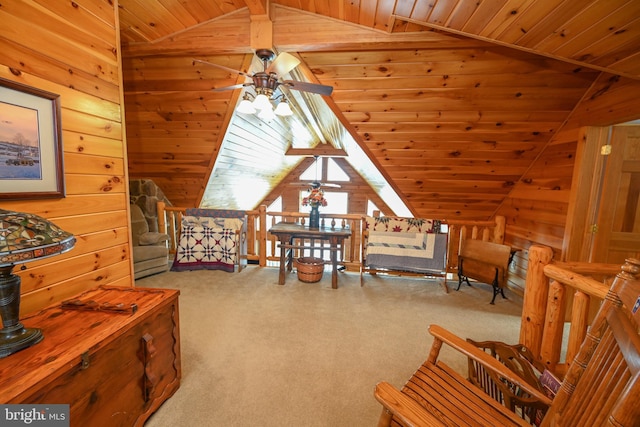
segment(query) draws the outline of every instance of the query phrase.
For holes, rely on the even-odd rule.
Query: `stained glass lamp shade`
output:
[[[72,249],[75,243],[75,236],[61,229],[46,219],[33,214],[23,213],[0,209],[0,315],[2,322],[2,328],[0,332],[0,358],[4,357],[29,347],[39,342],[44,338],[40,329],[26,328],[19,322],[20,294],[20,276],[11,273],[16,264],[24,263],[60,254]]]

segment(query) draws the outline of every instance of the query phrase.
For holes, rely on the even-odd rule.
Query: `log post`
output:
[[[161,201],[157,201],[158,223],[158,231],[161,233],[167,234],[166,218],[165,211],[165,202]]]
[[[445,259],[446,263],[446,270],[445,281],[446,281],[448,274],[453,272],[457,270],[460,236],[460,230],[458,226],[459,225],[451,224],[448,227],[448,231],[447,254]]]
[[[590,297],[588,294],[580,291],[576,291],[573,297],[572,313],[571,318],[571,327],[569,333],[566,355],[565,360],[568,366],[578,352],[581,345],[586,335],[589,321]]]
[[[462,241],[466,239],[468,234],[468,226],[464,225],[462,225],[460,229],[460,236],[458,250],[459,251],[462,245]]]
[[[473,240],[477,240],[478,238],[479,229],[477,225],[475,225],[472,227],[472,231],[471,238]]]
[[[564,324],[566,297],[566,286],[560,282],[553,280],[549,288],[545,320],[540,352],[540,356],[542,361],[551,372],[556,372],[556,367],[560,358],[564,328]]]
[[[504,244],[504,240],[506,224],[506,217],[499,215],[495,217],[495,222],[496,224],[494,229],[493,242],[495,243]]]
[[[258,209],[259,215],[259,222],[260,226],[259,235],[259,267],[266,267],[267,263],[267,232],[266,205],[260,205]]]
[[[549,282],[544,273],[544,266],[550,263],[554,254],[550,247],[539,245],[532,245],[529,249],[527,275],[526,273],[525,289],[519,342],[529,348],[537,358],[539,358],[546,310]]]

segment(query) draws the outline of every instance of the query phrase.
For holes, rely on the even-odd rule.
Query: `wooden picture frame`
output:
[[[59,95],[5,79],[0,78],[0,200],[22,199],[65,198],[60,105]]]

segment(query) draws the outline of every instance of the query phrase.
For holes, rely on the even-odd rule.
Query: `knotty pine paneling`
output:
[[[153,179],[175,206],[197,206],[200,200],[214,160],[218,156],[219,142],[227,122],[233,91],[212,92],[212,89],[236,84],[240,76],[216,67],[196,62],[192,55],[182,55],[170,58],[125,58],[123,62],[123,73],[126,77],[125,91],[128,153],[129,160],[128,169],[130,178]],[[246,60],[245,55],[225,55],[209,56],[197,55],[196,59],[201,59],[233,69],[241,69]]]
[[[86,274],[119,262],[126,261],[129,252],[126,240],[123,244],[116,246],[97,250],[92,253],[86,253],[80,256],[76,256],[66,260],[51,259],[48,263],[38,266],[33,267],[29,265],[27,269],[24,273],[30,280],[25,282],[21,290],[26,293],[48,286],[52,283],[61,282],[72,279],[80,274]],[[65,268],[56,268],[59,264],[63,264]]]
[[[274,31],[273,40],[275,45],[287,51],[303,50],[299,46],[310,45],[325,47],[338,43],[374,42],[386,34],[407,37],[415,34],[434,35],[436,30],[442,33],[464,34],[468,37],[491,41],[535,53],[545,57],[563,58],[580,66],[599,67],[605,71],[634,77],[638,76],[637,48],[640,38],[635,26],[640,6],[637,2],[625,0],[596,0],[584,2],[565,0],[526,2],[471,2],[467,0],[440,0],[429,2],[414,0],[377,0],[363,1],[339,0],[325,1],[273,0],[269,2]],[[248,14],[265,15],[264,8],[242,0],[224,1],[202,1],[165,0],[158,2],[142,2],[138,0],[120,0],[123,37],[129,51],[138,55],[153,55],[154,45],[166,53],[204,49],[211,51],[242,51],[238,45],[249,46]],[[198,30],[197,38],[192,41],[180,36],[190,28]],[[323,32],[311,31],[318,17],[325,18]],[[344,25],[350,26],[356,38],[344,37]]]
[[[533,244],[549,245],[553,250],[555,259],[562,259],[562,253],[568,214],[572,191],[577,191],[572,187],[573,171],[578,143],[583,127],[590,125],[607,126],[640,117],[640,104],[636,101],[640,95],[640,82],[614,76],[601,74],[584,96],[584,100],[569,117],[566,124],[559,130],[527,172],[515,186],[498,210],[498,214],[505,216],[507,222],[505,239],[506,243],[523,250],[520,255],[526,254],[526,250]],[[590,150],[600,150],[599,144],[591,144]],[[575,215],[584,215],[583,211]],[[520,272],[520,276],[524,277],[524,273]]]
[[[594,83],[578,107],[571,116],[567,125],[569,128],[583,126],[608,126],[638,119],[640,114],[640,79],[634,80],[605,73],[602,73]]]
[[[572,192],[581,191],[572,180],[576,151],[583,127],[589,125],[608,126],[638,117],[637,100],[640,95],[640,82],[614,76],[602,74],[584,96],[584,100],[569,117],[566,123],[555,136],[526,174],[517,184],[501,205],[498,214],[506,217],[505,243],[522,250],[516,256],[510,268],[509,286],[523,293],[526,274],[528,248],[533,244],[547,245],[553,249],[555,259],[563,259],[563,246],[566,246],[565,235]],[[572,218],[573,222],[584,223],[587,212],[580,209],[574,212],[581,218]],[[599,151],[599,145],[591,144],[590,149]],[[573,248],[574,258],[580,249]],[[577,261],[588,261],[587,259],[571,259]],[[599,153],[588,153],[590,157]]]
[[[509,279],[509,287],[520,293],[524,292],[526,275],[528,249],[533,244],[547,245],[553,249],[555,259],[561,260],[567,215],[570,201],[572,179],[579,134],[578,129],[569,129],[560,133],[544,150],[525,175],[517,182],[509,195],[501,204],[498,213],[506,218],[505,243],[519,250],[510,266]]]
[[[460,39],[457,48],[356,50],[339,52],[303,52],[299,54],[321,83],[334,85],[332,100],[356,132],[357,136],[404,197],[417,217],[478,220],[490,218],[501,205],[504,197],[517,190],[516,184],[531,166],[596,78],[598,73],[546,58],[497,46],[470,47],[467,40]]]
[[[0,201],[1,208],[34,213],[50,219],[77,237],[75,249],[60,256],[24,264],[25,269],[14,269],[22,278],[22,314],[31,312],[100,284],[133,286],[131,271],[125,138],[121,104],[119,61],[119,37],[117,33],[117,2],[113,4],[99,0],[79,0],[75,2],[48,2],[14,1],[0,5],[0,77],[49,91],[60,95],[66,197],[61,199]]]
[[[299,55],[312,78],[335,89],[328,102],[346,121],[347,126],[419,217],[487,219],[502,210],[514,228],[509,238],[515,247],[526,248],[534,242],[561,248],[571,192],[572,141],[557,138],[558,132],[573,132],[581,126],[608,125],[640,117],[637,71],[637,31],[626,31],[634,20],[632,2],[596,0],[587,5],[564,0],[551,7],[549,2],[531,2],[508,13],[487,3],[379,0],[372,2],[303,2],[292,0],[270,1],[274,47]],[[145,22],[138,35],[133,24],[125,30],[126,79],[130,172],[152,175],[166,194],[193,201],[206,184],[222,204],[233,202],[227,196],[248,174],[251,155],[234,147],[259,142],[275,152],[291,136],[277,127],[242,123],[243,134],[233,125],[228,137],[222,137],[234,100],[229,91],[227,101],[210,94],[211,89],[236,82],[235,73],[193,65],[193,57],[208,57],[227,67],[241,70],[242,54],[249,52],[251,10],[228,1],[223,5],[236,12],[223,17],[220,10],[206,10],[196,20],[204,23],[170,34],[175,17],[162,27],[151,28],[149,24],[166,11],[159,5],[146,8],[129,23]],[[281,162],[268,174],[263,169],[266,157],[255,149],[260,177],[276,183],[288,169]],[[219,155],[219,167],[233,166],[229,171],[214,171],[216,181],[208,184],[200,177],[214,166],[207,160]],[[162,4],[183,13],[184,2],[166,0]],[[598,36],[583,30],[597,23]],[[139,0],[122,0],[126,8]],[[624,71],[626,77],[616,76],[614,70]],[[577,57],[578,52],[597,54]],[[563,50],[568,59],[556,54]],[[565,41],[576,49],[566,49]]]

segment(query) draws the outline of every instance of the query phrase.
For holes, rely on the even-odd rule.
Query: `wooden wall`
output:
[[[0,201],[1,208],[32,212],[51,219],[63,228],[75,234],[79,242],[71,252],[48,260],[26,264],[26,269],[19,272],[23,279],[22,313],[30,312],[99,284],[132,285],[128,224],[127,163],[119,54],[118,3],[99,0],[77,0],[73,2],[38,2],[16,0],[0,4],[0,77],[61,94],[64,153],[64,171],[67,193],[66,198],[53,200]],[[496,212],[505,215],[508,221],[506,241],[523,250],[519,255],[519,261],[526,259],[526,251],[531,243],[549,244],[556,251],[560,248],[572,191],[570,180],[573,159],[569,154],[582,126],[606,126],[640,117],[640,85],[638,81],[603,74],[585,97],[580,109],[574,112],[563,128],[517,184],[514,190]]]
[[[640,118],[640,103],[636,102],[640,95],[640,82],[602,73],[584,97],[580,107],[576,109],[518,183],[497,212],[506,218],[505,243],[519,249],[511,266],[509,285],[513,288],[523,290],[529,248],[533,243],[551,247],[557,260],[566,259],[569,241],[575,240],[574,246],[582,241],[585,222],[588,208],[584,206],[574,206],[579,199],[575,193],[586,188],[575,182],[575,168],[591,168],[594,164],[580,159],[576,164],[576,156],[579,144],[583,145],[587,127],[603,127],[606,134],[606,127]],[[600,145],[588,144],[581,149],[600,150]],[[583,153],[585,159],[591,159],[599,153]],[[572,255],[570,259],[574,261],[588,261]],[[572,248],[572,252],[578,253],[580,248]],[[573,228],[571,224],[581,224]]]
[[[89,0],[35,2],[23,0],[15,0],[0,4],[0,77],[55,93],[60,95],[66,197],[60,199],[7,201],[0,199],[0,208],[30,212],[50,219],[62,228],[74,234],[77,239],[76,247],[68,253],[42,261],[23,264],[26,269],[15,268],[22,279],[22,315],[101,284],[132,286],[132,269],[130,259],[128,200],[127,192],[126,149],[123,120],[117,1]]]

